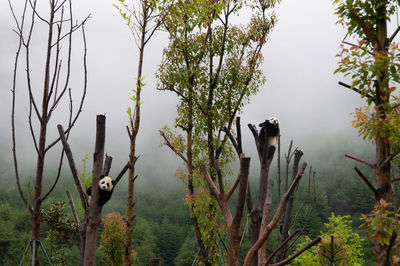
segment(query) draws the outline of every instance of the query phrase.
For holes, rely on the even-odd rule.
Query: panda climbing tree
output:
[[[259,138],[260,144],[260,152],[263,157],[268,161],[272,160],[274,153],[276,149],[277,141],[280,132],[279,125],[279,120],[275,117],[271,117],[267,119],[262,123],[258,125],[261,127]]]
[[[98,185],[99,191],[98,203],[101,207],[102,206],[111,199],[115,183],[116,182],[109,177],[110,176],[101,175]],[[91,196],[92,186],[90,186],[86,191],[88,196]]]
[[[111,167],[112,157],[104,155],[105,137],[105,115],[98,115],[96,121],[96,133],[95,150],[93,156],[93,175],[92,186],[85,193],[76,168],[70,147],[66,140],[63,127],[58,125],[60,137],[62,143],[71,168],[72,176],[75,182],[76,188],[78,190],[85,216],[82,222],[80,221],[75,209],[71,194],[67,191],[70,202],[76,221],[80,228],[81,243],[80,256],[80,265],[91,266],[96,266],[96,251],[99,225],[101,220],[100,217],[103,206],[106,202],[110,200],[115,187],[129,168],[130,164],[126,164],[114,180],[108,176]],[[92,196],[89,204],[87,197],[88,195]]]

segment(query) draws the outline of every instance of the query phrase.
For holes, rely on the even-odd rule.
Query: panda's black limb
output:
[[[113,190],[109,191],[99,190],[99,200],[98,202],[100,206],[102,206],[110,200],[112,195]]]
[[[110,200],[112,195],[113,190],[109,191],[106,191],[99,189],[99,198],[98,203],[101,207],[102,206]],[[91,196],[92,189],[91,185],[86,191],[87,195],[90,196]]]
[[[272,160],[273,157],[275,152],[276,148],[275,146],[270,146],[268,149],[267,159],[268,161]]]
[[[92,187],[90,186],[86,191],[87,195],[90,196],[91,195]]]

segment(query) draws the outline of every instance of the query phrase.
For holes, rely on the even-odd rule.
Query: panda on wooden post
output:
[[[105,203],[109,201],[112,195],[115,183],[116,182],[109,177],[101,174],[100,179],[98,184],[99,188],[99,195],[98,204],[102,207]],[[87,190],[87,195],[91,195],[92,188],[90,186]]]
[[[268,152],[266,160],[271,160],[275,151],[277,143],[277,138],[279,135],[280,130],[279,127],[279,120],[275,117],[270,117],[262,123],[258,125],[261,127],[259,138],[260,140],[261,154]]]

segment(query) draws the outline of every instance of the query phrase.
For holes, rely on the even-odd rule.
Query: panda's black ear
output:
[[[112,185],[115,185],[116,184],[115,180],[112,180]]]
[[[103,179],[105,176],[106,175],[102,174],[99,179]]]

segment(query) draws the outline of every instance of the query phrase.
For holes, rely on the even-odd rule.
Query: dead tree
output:
[[[231,141],[240,159],[240,169],[238,177],[236,178],[228,192],[225,192],[223,180],[218,165],[218,160],[214,167],[217,174],[219,190],[208,173],[204,165],[202,171],[212,194],[217,200],[224,216],[228,229],[228,242],[232,239],[239,239],[239,243],[232,245],[228,245],[228,265],[238,265],[238,261],[236,255],[239,252],[241,235],[240,229],[241,223],[237,229],[229,209],[228,202],[230,196],[240,181],[239,194],[236,204],[235,220],[241,221],[243,217],[243,209],[238,208],[238,206],[244,208],[245,200],[249,209],[249,215],[252,220],[252,240],[252,245],[247,254],[244,263],[245,266],[256,265],[264,265],[272,259],[272,257],[267,259],[265,252],[265,241],[276,226],[282,216],[283,216],[293,194],[297,188],[306,167],[306,163],[299,165],[301,155],[298,159],[295,169],[295,175],[290,185],[283,196],[280,200],[278,208],[270,220],[272,191],[273,181],[268,179],[269,168],[275,151],[275,146],[269,146],[265,139],[261,139],[255,126],[249,125],[255,139],[261,166],[258,201],[254,208],[250,196],[248,177],[249,166],[243,162],[245,158],[243,155],[240,125],[240,117],[236,121],[237,134],[237,138],[234,138],[231,132],[226,128],[224,130]],[[289,262],[312,245],[298,251],[290,258],[279,261],[278,263]],[[319,237],[313,241],[313,245],[319,242]],[[245,159],[249,162],[250,158]]]
[[[29,207],[32,218],[32,240],[37,244],[33,247],[35,251],[35,263],[39,264],[37,253],[40,241],[40,211],[42,202],[48,197],[55,187],[59,179],[62,167],[63,151],[58,166],[58,173],[50,188],[46,193],[42,193],[42,186],[44,175],[46,156],[51,149],[59,142],[60,138],[48,141],[49,130],[48,126],[57,108],[64,101],[69,102],[69,117],[67,123],[66,133],[69,134],[81,112],[86,93],[87,76],[86,63],[86,45],[84,25],[89,16],[79,24],[73,24],[72,1],[58,1],[52,0],[48,1],[48,15],[42,14],[38,7],[37,0],[25,0],[22,15],[18,16],[9,0],[9,5],[16,24],[15,32],[19,38],[19,42],[15,58],[12,91],[12,113],[11,117],[12,127],[12,145],[16,182],[20,196],[27,206],[30,199],[25,196],[21,187],[18,163],[16,134],[17,130],[15,123],[16,113],[17,84],[19,71],[19,65],[23,60],[25,70],[26,92],[28,99],[27,103],[29,107],[28,116],[29,131],[31,135],[37,158],[36,166],[33,208]],[[73,112],[73,101],[72,90],[69,83],[71,74],[72,42],[72,35],[78,28],[82,29],[84,47],[83,64],[84,81],[77,111]],[[37,75],[31,72],[40,68],[40,63],[32,62],[31,54],[38,51],[33,51],[33,40],[36,33],[37,26],[43,24],[47,29],[47,42],[45,46],[45,53],[43,75],[43,84],[35,84],[33,77]],[[61,51],[64,43],[66,51]]]
[[[275,257],[275,263],[283,260],[286,256],[287,248],[287,244],[284,244],[285,240],[289,237],[289,230],[292,223],[292,216],[294,204],[295,195],[297,188],[297,186],[294,191],[290,196],[286,203],[285,214],[284,214],[280,232],[281,234],[279,242],[279,245],[283,245],[277,253]],[[292,183],[295,178],[297,173],[301,157],[302,157],[303,153],[301,150],[296,149],[294,152],[294,160],[292,174]],[[290,149],[287,158],[287,166],[290,162]],[[288,180],[288,172],[285,179]]]
[[[83,188],[82,184],[79,178],[70,147],[66,140],[62,126],[58,125],[59,134],[67,157],[75,184],[78,191],[85,215],[83,224],[80,222],[75,210],[72,199],[68,192],[73,212],[76,220],[80,226],[81,240],[81,248],[80,265],[90,266],[95,264],[95,258],[97,246],[98,228],[101,220],[100,217],[103,205],[99,205],[99,188],[98,183],[102,174],[107,175],[111,168],[112,157],[107,156],[107,155],[103,166],[105,137],[105,123],[106,119],[104,115],[98,115],[96,123],[96,134],[95,151],[93,155],[93,167],[92,178],[91,199],[89,204],[86,192]],[[115,182],[114,186],[116,186],[124,174],[130,166],[128,162],[114,180]]]

